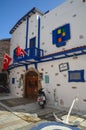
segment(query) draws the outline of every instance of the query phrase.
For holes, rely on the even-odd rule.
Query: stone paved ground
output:
[[[10,109],[10,108],[6,106],[1,103],[0,104],[0,130],[30,130],[28,129],[35,125],[35,123],[37,123],[41,121],[41,119],[35,116],[28,113],[15,112]]]
[[[0,100],[0,102],[10,107],[15,107],[16,106],[23,105],[34,102],[33,100],[29,100],[26,98],[15,98],[11,99],[4,99]]]
[[[20,105],[21,104],[25,105],[27,102],[27,99],[25,102],[25,98],[23,101],[20,101],[22,99],[18,98],[9,98],[7,95],[7,98],[3,96],[3,97],[0,98],[0,130],[28,130],[37,123],[41,121],[42,121],[42,120],[34,115],[24,112],[26,111],[22,112],[17,112],[10,108],[12,108],[12,106]],[[11,102],[6,102],[9,101]],[[23,104],[24,102],[25,104]],[[18,103],[19,101],[19,104]]]

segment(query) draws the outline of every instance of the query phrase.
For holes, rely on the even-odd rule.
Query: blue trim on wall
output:
[[[38,49],[40,49],[40,15],[38,18]]]
[[[25,48],[28,48],[28,31],[29,23],[28,25],[29,21],[29,18],[27,16],[26,27],[26,43]]]
[[[28,69],[28,65],[26,63],[25,68],[27,71]]]
[[[38,69],[37,63],[34,63],[35,69]]]
[[[68,71],[68,80],[69,82],[84,82],[85,80],[84,80],[84,70],[73,70],[73,71]],[[76,75],[78,75],[76,76]],[[77,77],[78,76],[78,77]]]

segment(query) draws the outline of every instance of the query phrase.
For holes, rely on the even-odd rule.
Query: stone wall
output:
[[[3,64],[3,57],[5,53],[9,54],[10,52],[10,38],[6,39],[4,39],[0,40],[0,72],[1,72]]]

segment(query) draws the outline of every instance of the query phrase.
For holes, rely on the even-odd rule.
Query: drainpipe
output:
[[[29,24],[28,26],[29,21],[29,17],[27,17],[26,26],[26,41],[25,50],[28,46],[28,32]]]
[[[37,17],[38,23],[38,49],[40,49],[40,16]]]
[[[38,69],[37,63],[34,63],[35,69]]]
[[[28,26],[29,20],[28,16],[27,18],[26,25],[26,40],[25,49],[29,48],[28,47],[28,30],[29,24]],[[28,65],[25,65],[25,69],[28,70]]]
[[[28,65],[26,63],[25,68],[27,72],[28,69]]]

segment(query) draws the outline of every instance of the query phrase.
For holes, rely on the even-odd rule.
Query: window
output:
[[[69,82],[84,82],[84,70],[76,70],[72,71],[68,71],[68,74]]]
[[[35,37],[31,39],[30,40],[30,48],[32,48],[36,46],[36,37]]]
[[[12,78],[12,84],[15,84],[15,78]]]

